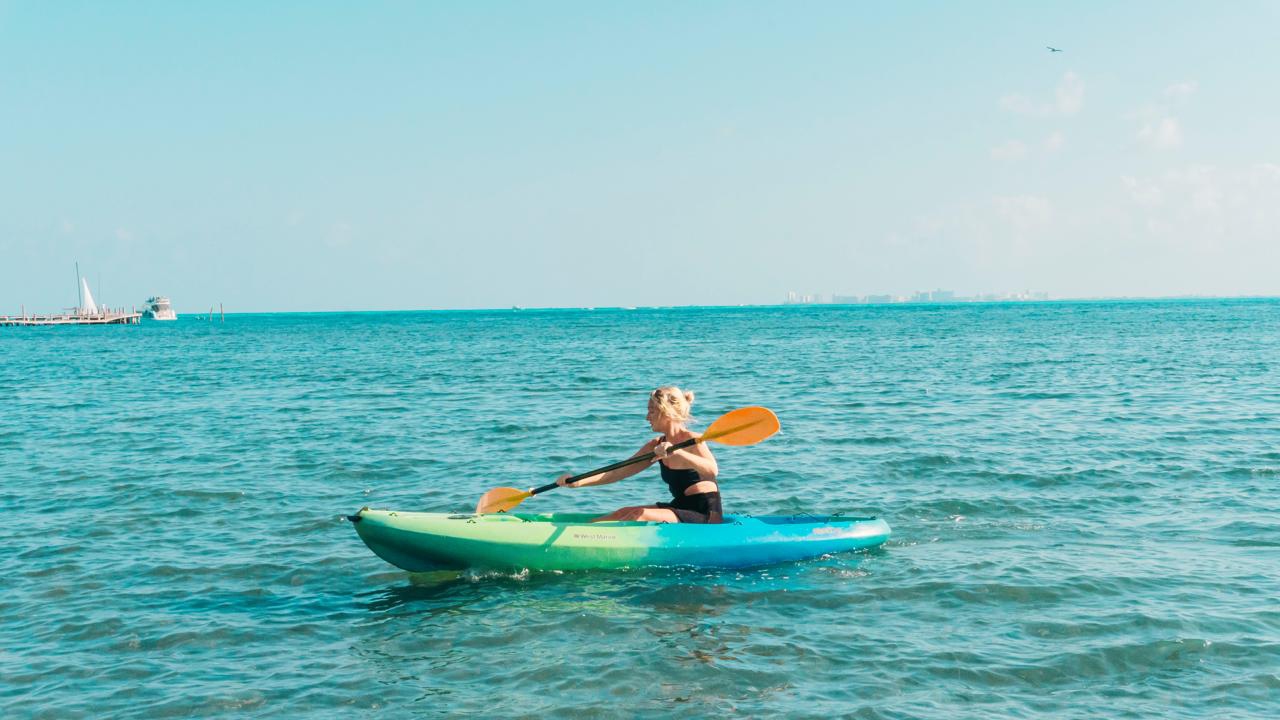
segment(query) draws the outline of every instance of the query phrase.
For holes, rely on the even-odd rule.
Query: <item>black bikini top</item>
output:
[[[663,462],[659,461],[661,477],[667,484],[674,498],[680,498],[685,496],[685,491],[701,480],[697,471],[693,469],[676,469],[670,468]]]
[[[685,496],[685,491],[700,481],[700,477],[697,471],[692,469],[670,469],[666,464],[659,461],[661,477],[667,484],[674,498],[680,498]]]

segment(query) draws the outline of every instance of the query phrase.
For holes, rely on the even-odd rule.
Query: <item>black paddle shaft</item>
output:
[[[591,471],[571,477],[566,479],[566,483],[574,483],[587,478],[637,463],[646,462],[655,458],[656,453],[650,452],[643,455],[637,456]],[[678,450],[695,445],[699,442],[700,438],[693,438],[671,446],[670,451]],[[533,489],[530,495],[536,495],[559,487],[558,483],[555,482]]]

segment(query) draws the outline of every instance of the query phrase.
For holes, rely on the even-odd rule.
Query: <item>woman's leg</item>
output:
[[[654,506],[632,506],[622,508],[606,515],[595,518],[591,522],[612,521],[644,521],[666,523],[680,522],[678,518],[671,510]]]

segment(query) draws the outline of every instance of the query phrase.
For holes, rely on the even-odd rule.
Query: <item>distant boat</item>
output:
[[[77,262],[76,267],[78,306],[55,314],[28,314],[24,308],[19,316],[0,315],[0,326],[94,325],[117,324],[138,324],[141,315],[135,311],[122,308],[112,308],[95,302],[89,288],[86,278],[80,275]]]
[[[77,310],[79,315],[86,316],[93,316],[99,314],[99,310],[92,297],[86,278],[81,277],[82,293],[83,304]]]
[[[170,298],[162,296],[153,296],[146,301],[146,308],[143,313],[142,317],[153,320],[170,321],[176,320],[177,316],[171,305]]]

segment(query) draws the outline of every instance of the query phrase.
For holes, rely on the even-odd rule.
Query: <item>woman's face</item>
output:
[[[648,404],[648,410],[646,418],[650,425],[652,430],[656,432],[665,433],[669,429],[670,421],[659,410],[656,402],[651,399]]]

